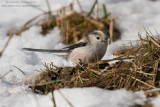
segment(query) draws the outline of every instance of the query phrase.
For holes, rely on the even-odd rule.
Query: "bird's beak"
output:
[[[102,42],[107,42],[107,39],[103,39]]]

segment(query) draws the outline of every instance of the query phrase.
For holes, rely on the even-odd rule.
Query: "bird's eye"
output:
[[[101,39],[99,38],[101,37],[97,37],[97,40]]]

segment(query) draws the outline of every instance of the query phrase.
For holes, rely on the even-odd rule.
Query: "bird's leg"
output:
[[[79,58],[79,63],[82,67],[83,65],[81,58],[80,60]]]

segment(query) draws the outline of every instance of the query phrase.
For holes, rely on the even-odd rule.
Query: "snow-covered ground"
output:
[[[16,85],[20,82],[33,75],[37,73],[36,69],[40,69],[43,68],[43,62],[54,62],[55,65],[62,66],[67,66],[71,65],[71,62],[62,57],[51,54],[35,53],[23,51],[22,48],[26,47],[39,48],[45,48],[49,49],[60,48],[65,44],[61,43],[60,30],[57,28],[55,28],[45,37],[40,34],[41,28],[36,26],[34,26],[22,33],[21,36],[14,36],[0,59],[0,103],[0,107],[22,107],[53,107],[52,98],[51,94],[46,95],[48,96],[35,95],[27,88],[29,83],[28,81],[21,85]],[[138,40],[138,32],[144,27],[149,28],[153,34],[157,35],[156,31],[160,33],[160,8],[160,1],[140,0],[99,0],[99,6],[101,11],[101,7],[102,3],[105,3],[109,12],[112,13],[112,16],[116,17],[116,26],[121,32],[121,38],[119,41],[111,43],[108,48],[106,54],[103,59],[113,58],[112,53],[115,50],[119,49],[123,43],[127,44],[128,40]],[[144,92],[137,92],[135,93],[122,89],[114,91],[108,91],[93,87],[94,88],[86,88],[64,89],[60,90],[73,106],[78,107],[127,107],[134,104],[143,104],[147,100],[144,95]],[[19,28],[26,22],[30,19],[42,13],[42,12],[34,8],[28,6],[20,1],[26,1],[24,0],[1,0],[0,3],[0,50],[2,49],[8,38],[5,33]],[[51,5],[53,12],[62,6],[68,5],[72,0],[49,0]],[[57,107],[70,107],[66,101],[62,96],[59,91],[54,91]],[[27,0],[31,3],[46,11],[47,11],[45,0]],[[89,11],[90,8],[94,1],[95,0],[82,0],[82,6],[84,10]],[[160,96],[150,102],[154,103],[154,107],[159,107],[160,103]],[[2,78],[1,77],[2,75],[11,70],[13,70],[9,74]],[[26,75],[23,75],[15,66],[22,69]],[[80,11],[77,4],[74,6],[77,11]],[[104,15],[100,11],[99,16]],[[141,33],[144,34],[144,32]]]

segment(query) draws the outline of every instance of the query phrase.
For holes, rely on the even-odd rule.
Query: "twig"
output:
[[[102,4],[104,14],[104,18],[107,18],[108,16],[106,9],[105,4]]]
[[[94,24],[103,29],[105,26],[104,24],[90,18],[87,17],[84,19]]]
[[[95,73],[95,74],[100,75],[103,73],[98,71],[97,71],[93,69],[89,69]]]
[[[0,57],[1,57],[8,45],[13,36],[13,34],[11,34],[8,39],[4,47],[0,52]]]
[[[26,22],[21,29],[25,29],[27,25],[34,21],[36,19],[43,15],[47,14],[49,14],[45,12],[45,13],[38,15],[35,17]]]
[[[98,0],[95,6],[95,19],[98,19]]]
[[[105,89],[107,89],[112,82],[113,82],[115,78],[113,78],[113,80],[112,78],[104,88]]]
[[[90,17],[94,9],[97,2],[97,0],[95,0],[95,1],[90,11],[87,15],[87,17]]]
[[[112,59],[104,60],[100,60],[99,63],[103,63],[112,61],[119,60],[132,59],[135,57],[127,57],[119,56],[121,57],[117,57]]]
[[[79,70],[78,72],[79,78],[81,83],[83,84],[83,82],[81,76],[79,74]]]
[[[51,17],[51,8],[48,0],[46,0],[47,5],[48,9],[49,12],[48,12]]]
[[[1,77],[0,75],[0,79],[1,79],[11,72],[13,71],[11,70],[7,72],[3,75]]]
[[[52,100],[54,105],[53,107],[56,107],[56,104],[54,94],[53,89],[51,92],[52,96]]]
[[[109,32],[111,40],[113,39],[113,31],[114,27],[113,29],[114,25],[114,20],[111,20],[110,23]]]
[[[153,78],[154,84],[156,82],[156,78],[158,73],[158,69],[159,61],[156,61],[154,65],[152,66],[154,66],[154,70],[153,70],[155,74],[155,76]]]
[[[145,92],[149,92],[160,91],[160,88],[155,88],[157,89],[153,89],[145,91]]]
[[[82,14],[84,12],[80,3],[79,0],[76,0],[81,12]]]
[[[74,107],[73,106],[70,102],[63,94],[60,90],[57,90],[59,93],[70,106],[70,107]]]
[[[17,67],[13,65],[13,66],[19,70],[23,75],[27,75],[24,73],[24,71]]]
[[[134,77],[127,75],[128,76],[137,81],[153,89],[155,89],[157,88],[153,86],[142,81]]]
[[[66,32],[70,31],[69,30],[69,26],[70,27],[69,25],[69,21],[67,19],[66,26]],[[69,35],[70,34],[66,33],[65,42],[68,43],[69,41]]]

